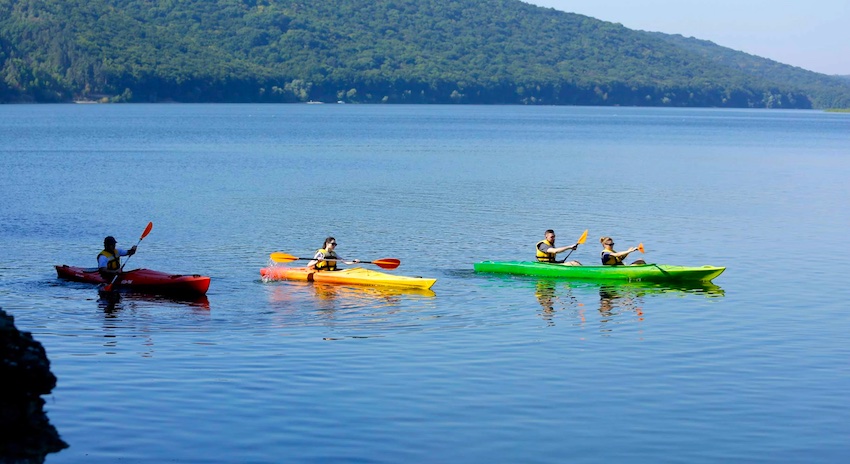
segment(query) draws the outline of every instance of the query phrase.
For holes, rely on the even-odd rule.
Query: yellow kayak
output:
[[[333,271],[318,271],[304,267],[273,266],[260,269],[262,280],[291,280],[321,282],[331,284],[345,284],[380,286],[388,287],[428,289],[435,283],[436,279],[417,277],[400,276],[362,268],[358,267]]]

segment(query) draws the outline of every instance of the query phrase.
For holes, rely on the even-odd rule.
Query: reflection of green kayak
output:
[[[657,282],[680,281],[710,281],[722,273],[726,267],[703,266],[699,267],[691,267],[653,264],[622,266],[566,266],[555,263],[545,263],[522,261],[482,261],[474,264],[474,271],[479,272],[500,273],[565,278],[579,280],[610,281],[634,281]]]

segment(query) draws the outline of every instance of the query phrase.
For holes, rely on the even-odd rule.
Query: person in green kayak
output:
[[[603,246],[603,250],[601,253],[601,260],[603,265],[624,265],[624,259],[631,253],[638,250],[638,247],[630,247],[627,251],[617,252],[613,250],[614,241],[611,237],[605,236],[600,238],[600,242]],[[645,260],[639,259],[631,263],[633,265],[646,264]]]
[[[337,255],[335,251],[337,243],[334,237],[327,237],[324,242],[323,247],[318,250],[314,256],[313,260],[308,263],[307,267],[319,271],[333,271],[337,270],[337,261],[342,261],[346,264],[353,264],[361,262],[357,259],[350,262],[343,259]]]
[[[556,261],[556,255],[564,251],[577,249],[578,243],[573,244],[569,246],[557,247],[555,245],[556,235],[553,229],[548,229],[545,233],[544,239],[536,243],[536,258],[538,262],[558,263],[569,266],[579,266],[582,264],[577,261],[566,261],[566,257],[563,261]]]
[[[109,282],[113,280],[116,275],[120,273],[121,266],[120,261],[120,256],[132,256],[136,251],[136,245],[127,250],[116,248],[117,243],[115,238],[111,236],[107,236],[104,240],[104,250],[97,255],[98,271],[103,278]]]

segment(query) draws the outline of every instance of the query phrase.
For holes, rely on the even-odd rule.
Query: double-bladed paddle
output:
[[[103,291],[107,292],[111,291],[113,286],[120,275],[123,271],[124,267],[129,260],[131,256],[124,261],[118,272],[110,283],[103,288]],[[151,231],[153,226],[152,222],[149,222],[143,233],[141,235],[138,242],[135,246],[137,247],[140,243]]]
[[[588,232],[587,228],[577,241],[576,244],[584,244],[587,238]],[[566,256],[562,262],[566,262],[567,259],[574,250],[570,250],[570,251],[567,256]]]
[[[374,264],[385,269],[396,269],[400,264],[400,260],[395,258],[382,258],[372,261],[359,261],[359,263],[370,264]],[[299,260],[311,260],[314,258],[300,258],[286,253],[278,252],[270,253],[270,259],[275,262],[284,263]]]

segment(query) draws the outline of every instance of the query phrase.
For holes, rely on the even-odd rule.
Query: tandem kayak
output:
[[[546,263],[522,261],[484,261],[473,264],[475,272],[500,273],[522,275],[567,278],[578,280],[666,282],[673,281],[697,281],[708,282],[720,275],[726,267],[703,266],[699,267],[691,267],[653,264],[613,266],[566,266],[556,263]]]
[[[198,275],[177,275],[146,269],[137,269],[122,273],[120,280],[115,283],[117,287],[135,292],[168,295],[204,295],[208,290],[210,283],[210,277]],[[96,268],[84,268],[65,265],[56,265],[55,267],[59,278],[67,280],[95,284],[106,284]]]
[[[331,284],[344,284],[365,285],[402,288],[429,289],[437,280],[428,278],[400,276],[362,268],[357,267],[333,271],[318,271],[304,267],[273,266],[260,269],[261,277],[265,280],[290,280],[319,282]]]

